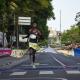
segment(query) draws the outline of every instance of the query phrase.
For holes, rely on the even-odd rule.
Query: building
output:
[[[60,38],[61,34],[60,36],[61,32],[59,31],[57,31],[51,27],[48,28],[49,32],[49,44],[55,44],[53,43],[59,44],[60,42]]]

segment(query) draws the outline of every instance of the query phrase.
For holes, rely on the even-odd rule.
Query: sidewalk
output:
[[[9,69],[15,66],[20,64],[28,59],[28,56],[26,55],[21,58],[15,58],[10,56],[8,57],[3,57],[1,58],[0,56],[0,71],[3,70]]]
[[[9,69],[22,63],[25,61],[27,61],[29,59],[28,55],[24,55],[24,56],[16,58],[16,57],[9,56],[7,57],[0,57],[0,72],[2,70],[3,71]],[[41,52],[45,49],[41,48],[40,49],[40,50],[36,52],[39,53],[37,52]]]
[[[47,52],[56,53],[56,51],[53,47],[52,49],[50,46],[48,47],[44,49],[43,48],[43,52]]]
[[[71,50],[65,50],[59,49],[61,50],[57,50],[57,52],[61,53],[67,56],[69,56],[67,55],[71,56],[69,55],[74,56],[74,52]]]

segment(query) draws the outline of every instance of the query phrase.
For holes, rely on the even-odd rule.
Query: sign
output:
[[[23,38],[27,36],[28,35],[21,35],[20,33],[19,38],[19,42],[27,42],[28,40],[28,38]]]
[[[22,25],[31,25],[31,23],[20,22],[17,24]]]
[[[31,20],[31,17],[18,17],[18,19],[27,20],[25,19]]]
[[[21,25],[31,25],[31,17],[18,17],[18,24]]]
[[[9,48],[0,48],[0,56],[3,55],[10,55],[12,50]]]
[[[28,51],[24,50],[16,49],[14,50],[12,50],[11,56],[14,57],[19,58],[23,57],[26,53]]]

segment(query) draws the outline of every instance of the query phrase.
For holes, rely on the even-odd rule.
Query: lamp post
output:
[[[59,33],[60,45],[61,47],[61,9],[60,11],[60,33]]]
[[[13,1],[12,3],[11,1],[10,6],[13,12],[14,18],[14,36],[15,34],[15,28],[16,30],[16,46],[18,49],[19,45],[18,47],[19,42],[19,38],[18,40],[19,36],[18,31],[18,26],[16,21],[16,17],[17,17],[15,14],[16,10],[17,12],[18,7]]]

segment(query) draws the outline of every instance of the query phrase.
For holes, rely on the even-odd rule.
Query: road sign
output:
[[[21,25],[31,25],[31,17],[18,17],[18,24]]]
[[[22,25],[31,25],[31,22],[20,22],[17,24]]]
[[[9,48],[0,48],[0,56],[6,55],[10,55],[12,50]]]
[[[23,38],[27,36],[28,35],[21,35],[20,33],[19,38],[19,42],[27,42],[28,40],[28,38]]]
[[[18,17],[18,19],[24,19],[22,20],[26,19],[31,20],[31,17]]]

